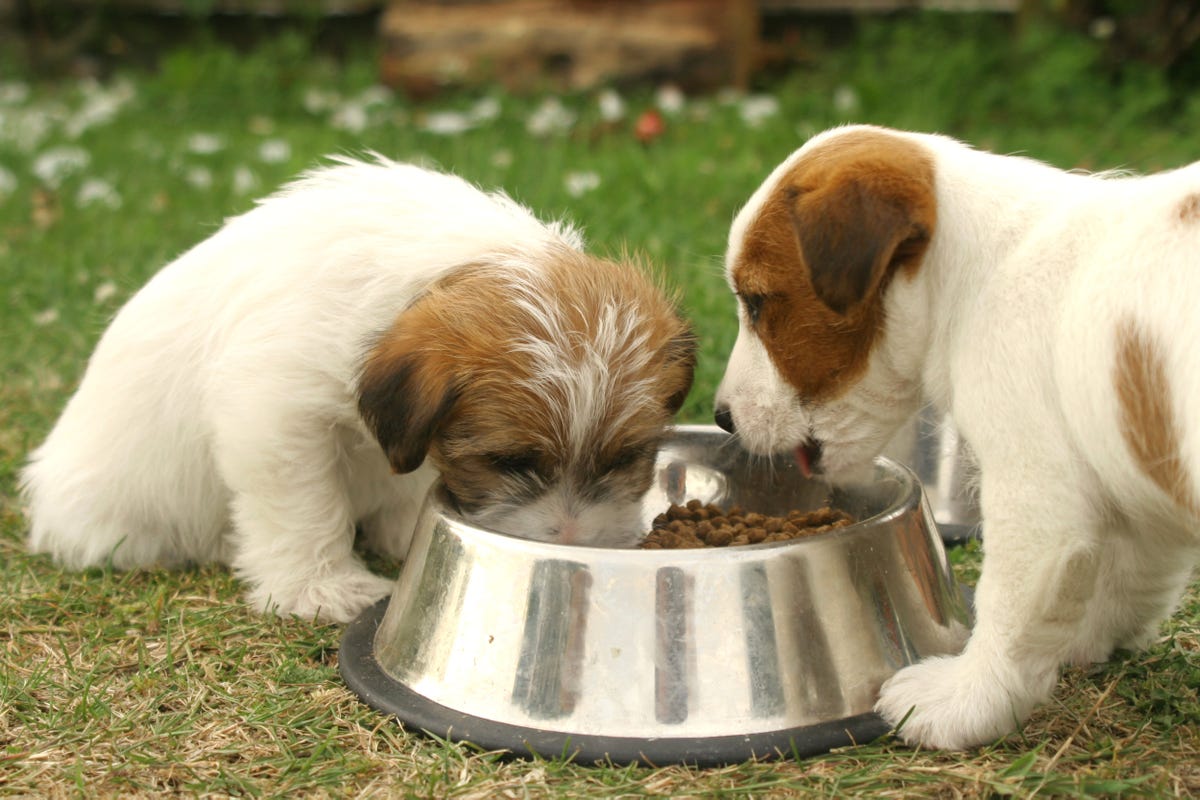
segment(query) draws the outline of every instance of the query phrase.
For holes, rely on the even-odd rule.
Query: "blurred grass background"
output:
[[[1138,60],[1113,58],[1103,38],[1050,22],[1020,26],[1000,15],[922,13],[855,18],[806,33],[804,62],[760,75],[747,91],[685,96],[664,86],[518,96],[479,86],[418,103],[378,86],[375,45],[369,37],[328,45],[316,20],[263,34],[236,48],[199,23],[148,62],[116,59],[83,77],[0,50],[0,375],[0,753],[0,796],[144,796],[174,793],[225,796],[974,796],[1194,796],[1200,793],[1200,634],[1196,586],[1153,649],[1102,666],[1068,671],[1054,703],[1006,741],[966,754],[916,753],[888,741],[807,761],[701,770],[511,761],[405,732],[359,704],[335,673],[339,628],[297,620],[261,619],[238,605],[238,588],[225,570],[69,574],[23,552],[25,524],[15,492],[15,471],[48,430],[82,372],[92,345],[120,304],[163,264],[326,154],[373,151],[455,172],[487,188],[502,187],[543,216],[572,218],[599,253],[642,252],[663,272],[701,336],[700,373],[680,418],[704,423],[736,329],[734,305],[721,277],[721,258],[731,217],[770,169],[814,132],[844,122],[868,122],[948,133],[988,149],[1037,157],[1064,168],[1158,170],[1200,159],[1200,98],[1193,75]],[[663,133],[647,142],[634,135],[638,117],[650,109],[663,115]],[[979,557],[967,547],[953,555],[969,580]]]

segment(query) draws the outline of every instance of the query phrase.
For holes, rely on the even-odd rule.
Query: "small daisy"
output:
[[[684,109],[686,102],[686,97],[679,87],[672,84],[667,84],[659,88],[656,94],[656,105],[659,109],[668,114],[674,114],[678,113]]]
[[[514,162],[514,157],[512,151],[504,148],[495,152],[490,159],[490,163],[497,168],[505,169],[511,166]]]
[[[526,127],[528,132],[536,136],[546,136],[558,133],[564,133],[570,130],[576,121],[576,114],[564,106],[558,97],[548,97],[536,108],[527,120]]]
[[[36,326],[43,327],[53,324],[59,319],[59,311],[54,308],[49,308],[37,313],[33,317],[33,321]]]
[[[601,180],[599,175],[594,172],[588,171],[586,172],[571,172],[566,175],[564,181],[566,190],[569,195],[576,198],[599,187]]]
[[[234,169],[233,178],[233,187],[235,192],[243,195],[251,193],[259,187],[259,180],[256,174],[248,166],[240,165]]]
[[[224,148],[225,144],[223,139],[218,135],[207,133],[195,133],[188,137],[186,145],[188,151],[194,154],[201,155],[207,155],[219,152]]]
[[[467,112],[469,117],[477,123],[494,120],[501,114],[501,102],[495,97],[489,95],[478,100]]]
[[[765,120],[778,114],[780,107],[778,100],[774,96],[763,94],[758,94],[745,97],[738,106],[739,114],[744,122],[752,128],[760,127]]]
[[[342,105],[334,111],[330,119],[330,124],[334,129],[347,131],[353,133],[360,133],[368,127],[369,118],[366,106],[356,102],[351,102]]]
[[[101,179],[89,178],[83,182],[76,195],[76,205],[81,208],[93,206],[101,206],[113,209],[119,208],[122,204],[122,198],[110,183]]]
[[[621,95],[612,89],[604,89],[596,99],[601,117],[605,122],[616,122],[623,118],[626,112],[625,102]]]
[[[266,163],[281,163],[291,159],[291,146],[287,141],[280,139],[271,139],[265,141],[260,144],[258,151],[259,158]]]
[[[94,291],[93,298],[95,304],[100,305],[104,304],[113,299],[118,294],[118,288],[114,282],[110,281],[105,281],[96,287]]]
[[[90,154],[81,148],[73,146],[60,146],[44,152],[35,159],[32,166],[33,173],[44,184],[51,188],[57,188],[65,178],[86,168],[90,162]]]
[[[860,107],[860,102],[859,97],[854,88],[843,84],[835,89],[832,102],[835,110],[839,113],[849,115],[857,112]]]
[[[188,185],[196,189],[211,189],[213,184],[213,176],[212,171],[207,167],[193,167],[183,174],[183,179],[188,182]]]
[[[82,90],[84,101],[82,107],[69,117],[64,124],[64,132],[71,138],[77,138],[88,129],[111,122],[117,115],[135,96],[135,90],[132,83],[127,80],[120,80],[107,87],[95,81],[89,81],[82,84]]]
[[[427,113],[419,125],[420,129],[426,132],[442,136],[454,136],[462,134],[474,127],[474,123],[467,114],[455,111],[439,111]]]

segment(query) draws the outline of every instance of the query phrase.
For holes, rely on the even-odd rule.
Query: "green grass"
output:
[[[274,796],[846,796],[1192,796],[1200,794],[1200,605],[1195,585],[1153,648],[1093,668],[1067,670],[1054,701],[1005,741],[964,754],[917,752],[888,740],[808,760],[713,769],[605,767],[511,759],[408,733],[361,704],[336,675],[339,627],[255,615],[240,604],[238,585],[217,566],[179,572],[67,573],[22,549],[26,525],[15,492],[15,474],[25,455],[46,434],[84,368],[88,353],[112,313],[161,265],[324,154],[377,151],[446,168],[486,186],[501,186],[545,216],[575,219],[599,252],[641,251],[677,289],[703,343],[698,381],[681,418],[704,422],[735,330],[733,307],[719,270],[729,220],[768,170],[816,129],[857,120],[944,131],[1002,152],[1022,152],[1065,167],[1159,169],[1196,159],[1200,101],[1135,65],[1106,72],[1092,43],[1039,30],[1014,40],[992,19],[930,17],[865,24],[850,47],[822,52],[819,65],[764,84],[780,110],[754,127],[742,120],[739,101],[693,97],[658,140],[643,146],[631,134],[632,117],[655,101],[651,91],[628,94],[626,118],[605,123],[592,94],[561,98],[578,119],[569,131],[533,136],[525,125],[544,97],[515,98],[485,91],[457,94],[423,107],[393,97],[368,106],[363,130],[337,128],[333,116],[371,86],[370,52],[339,64],[312,54],[302,37],[283,37],[244,57],[204,44],[170,54],[156,74],[124,73],[101,88],[128,87],[129,101],[108,121],[71,136],[72,119],[97,97],[94,86],[23,77],[24,97],[5,67],[0,82],[0,375],[0,794],[47,797],[182,794]],[[499,100],[500,115],[459,136],[439,136],[421,129],[434,112],[471,109],[484,97]],[[57,182],[36,177],[38,159],[61,145],[81,149],[89,163]],[[120,207],[80,204],[80,191],[98,178],[120,197]],[[574,197],[565,182],[572,172],[595,173],[599,186]],[[971,547],[952,554],[964,578],[974,580],[979,553]],[[261,156],[280,142],[288,146],[280,161]]]

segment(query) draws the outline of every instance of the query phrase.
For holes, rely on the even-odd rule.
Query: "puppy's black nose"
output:
[[[717,406],[714,412],[714,419],[716,424],[722,429],[729,433],[735,433],[735,426],[731,411],[728,406]]]

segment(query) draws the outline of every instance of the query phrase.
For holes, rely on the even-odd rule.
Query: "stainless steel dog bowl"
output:
[[[369,705],[398,717],[407,727],[493,749],[586,761],[716,764],[759,758],[802,756],[873,739],[888,728],[871,710],[881,683],[900,668],[926,656],[958,652],[969,628],[969,612],[951,573],[919,484],[910,470],[881,457],[870,484],[832,488],[804,478],[791,460],[749,456],[715,427],[678,427],[660,452],[655,485],[643,501],[646,525],[670,503],[693,499],[772,513],[833,503],[861,521],[837,531],[782,543],[698,550],[631,550],[582,547],[536,542],[474,527],[446,509],[435,486],[418,523],[410,553],[391,597],[364,613],[345,632],[339,661],[343,678]]]

